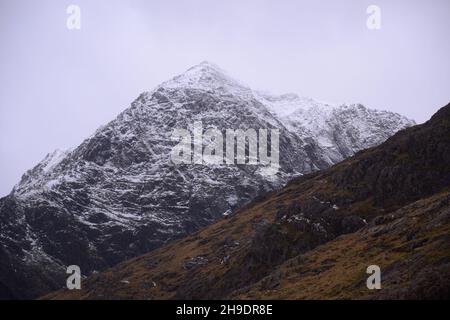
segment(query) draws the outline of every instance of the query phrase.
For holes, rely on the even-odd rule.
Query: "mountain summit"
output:
[[[8,196],[0,200],[0,297],[31,298],[59,287],[65,283],[67,265],[79,265],[84,275],[112,266],[124,260],[152,250],[212,223],[266,192],[282,187],[293,177],[326,168],[361,150],[381,143],[396,132],[413,124],[410,120],[392,112],[372,110],[360,105],[331,106],[291,95],[273,96],[256,92],[230,77],[213,64],[204,62],[148,92],[143,93],[114,120],[102,127],[72,151],[52,153],[35,167],[26,173]],[[263,167],[251,165],[174,165],[169,155],[176,142],[171,137],[175,129],[192,130],[195,122],[201,122],[205,128],[230,129],[278,129],[280,133],[279,143],[280,169],[275,176],[267,174]]]
[[[184,73],[175,77],[159,86],[161,88],[169,88],[173,89],[182,88],[186,88],[202,90],[214,90],[216,93],[225,94],[243,95],[248,97],[252,93],[251,89],[230,76],[222,69],[213,63],[206,61],[190,68]]]

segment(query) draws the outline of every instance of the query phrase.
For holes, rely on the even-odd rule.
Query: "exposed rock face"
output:
[[[203,63],[148,92],[143,93],[122,113],[113,121],[98,130],[73,151],[52,153],[34,168],[26,173],[8,197],[0,199],[0,297],[30,298],[64,285],[65,266],[78,264],[85,275],[154,249],[170,241],[191,233],[213,222],[263,193],[282,187],[292,177],[326,168],[362,149],[377,145],[399,130],[414,124],[398,114],[367,109],[361,105],[343,106],[332,106],[294,95],[272,96],[255,92],[228,76],[217,67],[209,63]],[[170,150],[177,143],[170,138],[175,128],[192,130],[195,121],[201,121],[204,128],[231,129],[280,129],[280,169],[276,176],[268,175],[260,166],[240,165],[174,165],[170,159]]]

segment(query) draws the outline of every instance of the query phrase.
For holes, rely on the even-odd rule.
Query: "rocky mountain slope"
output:
[[[401,131],[379,146],[363,151],[333,167],[292,180],[286,187],[240,209],[234,214],[190,236],[144,255],[122,263],[83,282],[82,291],[62,290],[44,297],[51,299],[215,299],[229,298],[274,299],[386,299],[415,299],[450,299],[450,104],[440,110],[428,122]],[[382,290],[369,290],[366,286],[366,267],[377,264],[381,269]]]
[[[215,65],[205,62],[141,95],[113,121],[99,129],[71,152],[55,151],[23,176],[10,195],[0,200],[0,298],[31,298],[64,285],[66,265],[79,265],[84,275],[112,266],[124,260],[152,250],[210,224],[262,194],[282,187],[293,177],[326,168],[362,149],[377,145],[399,130],[412,125],[412,121],[394,113],[368,109],[360,105],[333,106],[293,95],[275,96],[254,91],[229,76]],[[192,133],[194,123],[201,121],[204,128],[231,129],[278,129],[280,133],[280,167],[276,175],[268,175],[264,167],[251,165],[174,165],[170,158],[170,152],[177,142],[172,139],[173,129],[189,129]]]

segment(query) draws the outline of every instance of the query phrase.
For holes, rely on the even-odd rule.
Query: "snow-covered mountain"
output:
[[[256,92],[257,99],[267,107],[283,124],[287,129],[301,137],[313,139],[315,144],[323,151],[319,153],[322,159],[329,164],[339,162],[360,150],[379,144],[398,131],[414,124],[414,122],[396,113],[369,109],[360,104],[344,105],[333,105],[316,101],[307,97],[300,97],[295,94],[288,94],[277,96]]]
[[[100,270],[129,258],[151,250],[213,222],[265,192],[281,187],[294,176],[326,168],[362,149],[379,144],[399,130],[411,126],[414,122],[392,112],[372,110],[360,105],[348,105],[334,106],[292,94],[277,96],[255,91],[235,80],[215,65],[204,62],[148,92],[143,93],[113,121],[99,129],[79,146],[70,152],[54,151],[34,168],[26,173],[8,196],[0,200],[0,297],[33,297],[64,285],[66,265],[79,265],[84,275]],[[280,169],[275,176],[266,174],[262,167],[249,165],[174,165],[169,156],[175,143],[171,137],[174,129],[181,128],[193,130],[194,123],[200,121],[206,128],[229,129],[278,129],[280,133]]]

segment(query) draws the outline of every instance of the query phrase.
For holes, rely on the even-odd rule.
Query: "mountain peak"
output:
[[[183,73],[162,84],[161,87],[168,88],[190,88],[204,90],[209,90],[229,92],[237,94],[251,94],[251,89],[237,80],[228,75],[228,73],[214,63],[207,61],[202,61],[202,62],[190,68]]]
[[[212,76],[216,78],[230,78],[226,71],[221,68],[217,65],[216,64],[209,61],[202,61],[202,62],[188,69],[183,75],[189,74],[190,75],[196,75],[205,77]]]
[[[212,62],[205,60],[194,66],[188,69],[189,70],[193,70],[210,71],[214,71],[222,73],[225,73],[225,71],[216,64]]]

